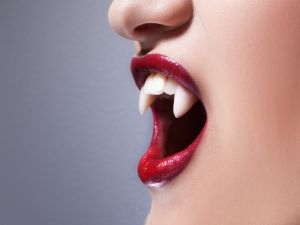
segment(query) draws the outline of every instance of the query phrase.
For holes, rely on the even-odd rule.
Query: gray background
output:
[[[140,117],[137,110],[138,92],[133,82],[129,69],[130,58],[134,52],[131,42],[118,37],[109,27],[107,20],[107,10],[111,1],[97,0],[0,0],[0,225],[142,225],[149,209],[150,201],[147,189],[139,182],[136,172],[136,166],[139,158],[145,150],[150,140],[151,130],[151,117],[149,113],[144,117]]]

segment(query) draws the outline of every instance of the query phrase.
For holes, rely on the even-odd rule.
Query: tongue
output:
[[[197,102],[185,115],[179,118],[175,118],[173,111],[173,99],[157,99],[153,105],[153,109],[157,114],[159,122],[158,127],[159,125],[160,139],[160,143],[157,143],[159,148],[163,151],[163,156],[166,157],[185,149],[187,147],[194,141],[204,126],[206,119],[206,115],[205,110],[201,102]]]

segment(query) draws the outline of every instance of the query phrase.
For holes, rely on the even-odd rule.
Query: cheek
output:
[[[209,76],[206,80],[209,87],[210,109],[215,117],[216,125],[220,129],[229,129],[221,135],[227,143],[234,139],[241,140],[241,143],[250,142],[254,144],[270,144],[277,140],[282,140],[284,135],[290,136],[296,130],[295,123],[299,114],[299,94],[300,87],[299,83],[300,75],[299,67],[300,63],[300,8],[296,1],[277,1],[243,1],[238,3],[231,1],[211,1],[198,7],[200,18],[206,30],[209,49]]]

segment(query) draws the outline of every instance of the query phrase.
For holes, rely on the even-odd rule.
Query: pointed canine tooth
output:
[[[164,92],[164,88],[166,83],[166,77],[164,75],[157,73],[159,74],[152,75],[154,76],[150,78],[148,82],[148,78],[145,84],[145,93],[148,94],[155,95],[159,95],[163,93]]]
[[[176,89],[178,85],[178,84],[175,80],[171,79],[168,79],[166,82],[165,86],[164,91],[166,94],[171,95],[175,94]]]
[[[191,93],[186,89],[180,85],[178,85],[178,86],[175,93],[173,107],[173,112],[176,118],[178,118],[184,115],[194,104],[197,100],[197,98]]]
[[[150,95],[145,93],[143,87],[140,92],[139,101],[139,111],[141,115],[143,115],[151,104],[153,103],[158,96],[154,95]]]

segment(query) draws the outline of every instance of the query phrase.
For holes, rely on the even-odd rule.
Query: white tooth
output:
[[[165,86],[164,91],[166,94],[171,95],[175,94],[176,89],[178,85],[178,84],[175,80],[171,79],[168,79],[166,82]]]
[[[175,93],[174,100],[173,108],[173,112],[176,118],[178,118],[184,115],[194,104],[197,100],[197,98],[191,93],[186,89],[180,85],[178,85]]]
[[[147,78],[147,81],[145,83],[145,93],[148,94],[154,95],[158,95],[163,94],[166,81],[166,77],[163,75],[158,73],[149,78],[149,82]]]
[[[149,94],[151,90],[151,82],[154,76],[154,74],[150,75],[149,75],[146,80],[144,84],[143,89],[144,93],[148,93]]]
[[[140,92],[139,101],[139,111],[141,115],[143,115],[151,104],[153,103],[158,96],[154,95],[150,95],[145,93],[144,88],[145,87],[143,87]]]

